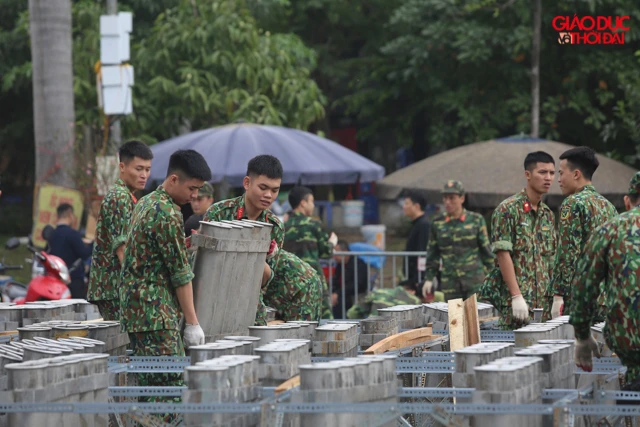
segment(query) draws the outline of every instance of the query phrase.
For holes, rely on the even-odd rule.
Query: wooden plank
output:
[[[385,352],[404,348],[416,344],[434,339],[440,336],[433,336],[432,327],[427,327],[423,328],[415,329],[390,336],[382,340],[365,350],[364,354],[381,354]]]
[[[284,324],[286,322],[282,320],[273,320],[268,322],[268,326],[280,324]]]
[[[275,394],[278,394],[298,386],[300,385],[300,376],[298,375],[286,381],[278,386],[275,390]]]
[[[448,301],[448,305],[449,339],[450,351],[454,351],[463,348],[465,345],[463,299],[454,299]]]
[[[464,327],[465,347],[476,344],[481,343],[480,332],[480,325],[478,320],[477,301],[477,297],[475,293],[464,302]]]

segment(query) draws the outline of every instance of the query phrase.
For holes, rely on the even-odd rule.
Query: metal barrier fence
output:
[[[426,251],[409,252],[399,251],[359,251],[337,252],[333,253],[334,258],[340,257],[340,263],[332,259],[329,263],[330,271],[328,283],[330,296],[334,293],[334,279],[331,267],[339,265],[341,274],[340,281],[342,284],[346,284],[348,279],[353,279],[354,288],[354,294],[353,305],[358,304],[358,296],[362,297],[370,293],[373,289],[385,287],[385,279],[384,271],[390,257],[392,274],[391,277],[391,288],[396,285],[395,281],[398,275],[398,267],[402,267],[405,278],[409,277],[409,259],[413,257],[417,258],[416,266],[420,266],[420,258],[426,258]],[[358,282],[359,276],[357,265],[358,258],[362,258],[367,266],[367,289],[365,293],[358,291]],[[340,305],[341,319],[345,319],[348,310],[345,286],[340,286]],[[348,262],[350,257],[354,258],[353,278],[346,277],[345,267]],[[423,271],[418,270],[418,283],[422,282]],[[397,262],[400,257],[400,263]]]

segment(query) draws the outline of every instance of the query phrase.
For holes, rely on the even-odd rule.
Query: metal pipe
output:
[[[341,302],[342,308],[342,314],[341,318],[343,319],[346,318],[346,302],[345,269],[345,262],[344,255],[341,259],[341,284],[342,304]]]

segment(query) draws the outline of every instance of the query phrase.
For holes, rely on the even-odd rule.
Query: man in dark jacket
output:
[[[81,234],[72,227],[77,222],[73,208],[70,204],[64,203],[57,207],[57,225],[49,240],[49,253],[62,259],[70,270],[71,282],[69,286],[72,298],[80,298],[85,299],[87,295],[87,285],[85,281],[85,277],[84,260],[90,257],[92,252],[92,245],[86,245],[83,241]],[[78,262],[77,267],[72,270],[73,264]]]
[[[406,252],[422,252],[426,251],[429,239],[431,223],[425,214],[426,200],[422,195],[416,192],[410,191],[405,193],[403,207],[404,215],[412,221],[412,226],[409,232],[405,248]],[[426,257],[420,257],[412,256],[408,258],[408,269],[407,276],[408,280],[418,283],[419,279],[423,279],[426,261]]]
[[[346,318],[346,312],[355,304],[355,293],[357,288],[358,300],[363,300],[368,289],[368,282],[367,265],[361,258],[350,256],[334,255],[333,258],[337,265],[334,272],[333,281],[332,301],[334,318],[338,319],[342,319]],[[335,252],[349,252],[349,244],[345,241],[340,240],[335,247]],[[342,288],[344,288],[345,294],[345,311],[342,310]],[[342,268],[344,264],[344,283],[343,280]]]

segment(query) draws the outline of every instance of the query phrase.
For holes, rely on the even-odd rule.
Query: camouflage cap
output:
[[[463,185],[460,181],[454,180],[449,180],[445,185],[442,191],[442,194],[453,194],[464,195],[464,189]]]
[[[636,196],[640,195],[640,172],[638,172],[631,178],[630,183],[629,189],[628,191],[628,195],[635,196]]]
[[[198,193],[198,197],[213,197],[214,195],[214,191],[213,186],[209,182],[205,182],[202,188],[199,189]]]

